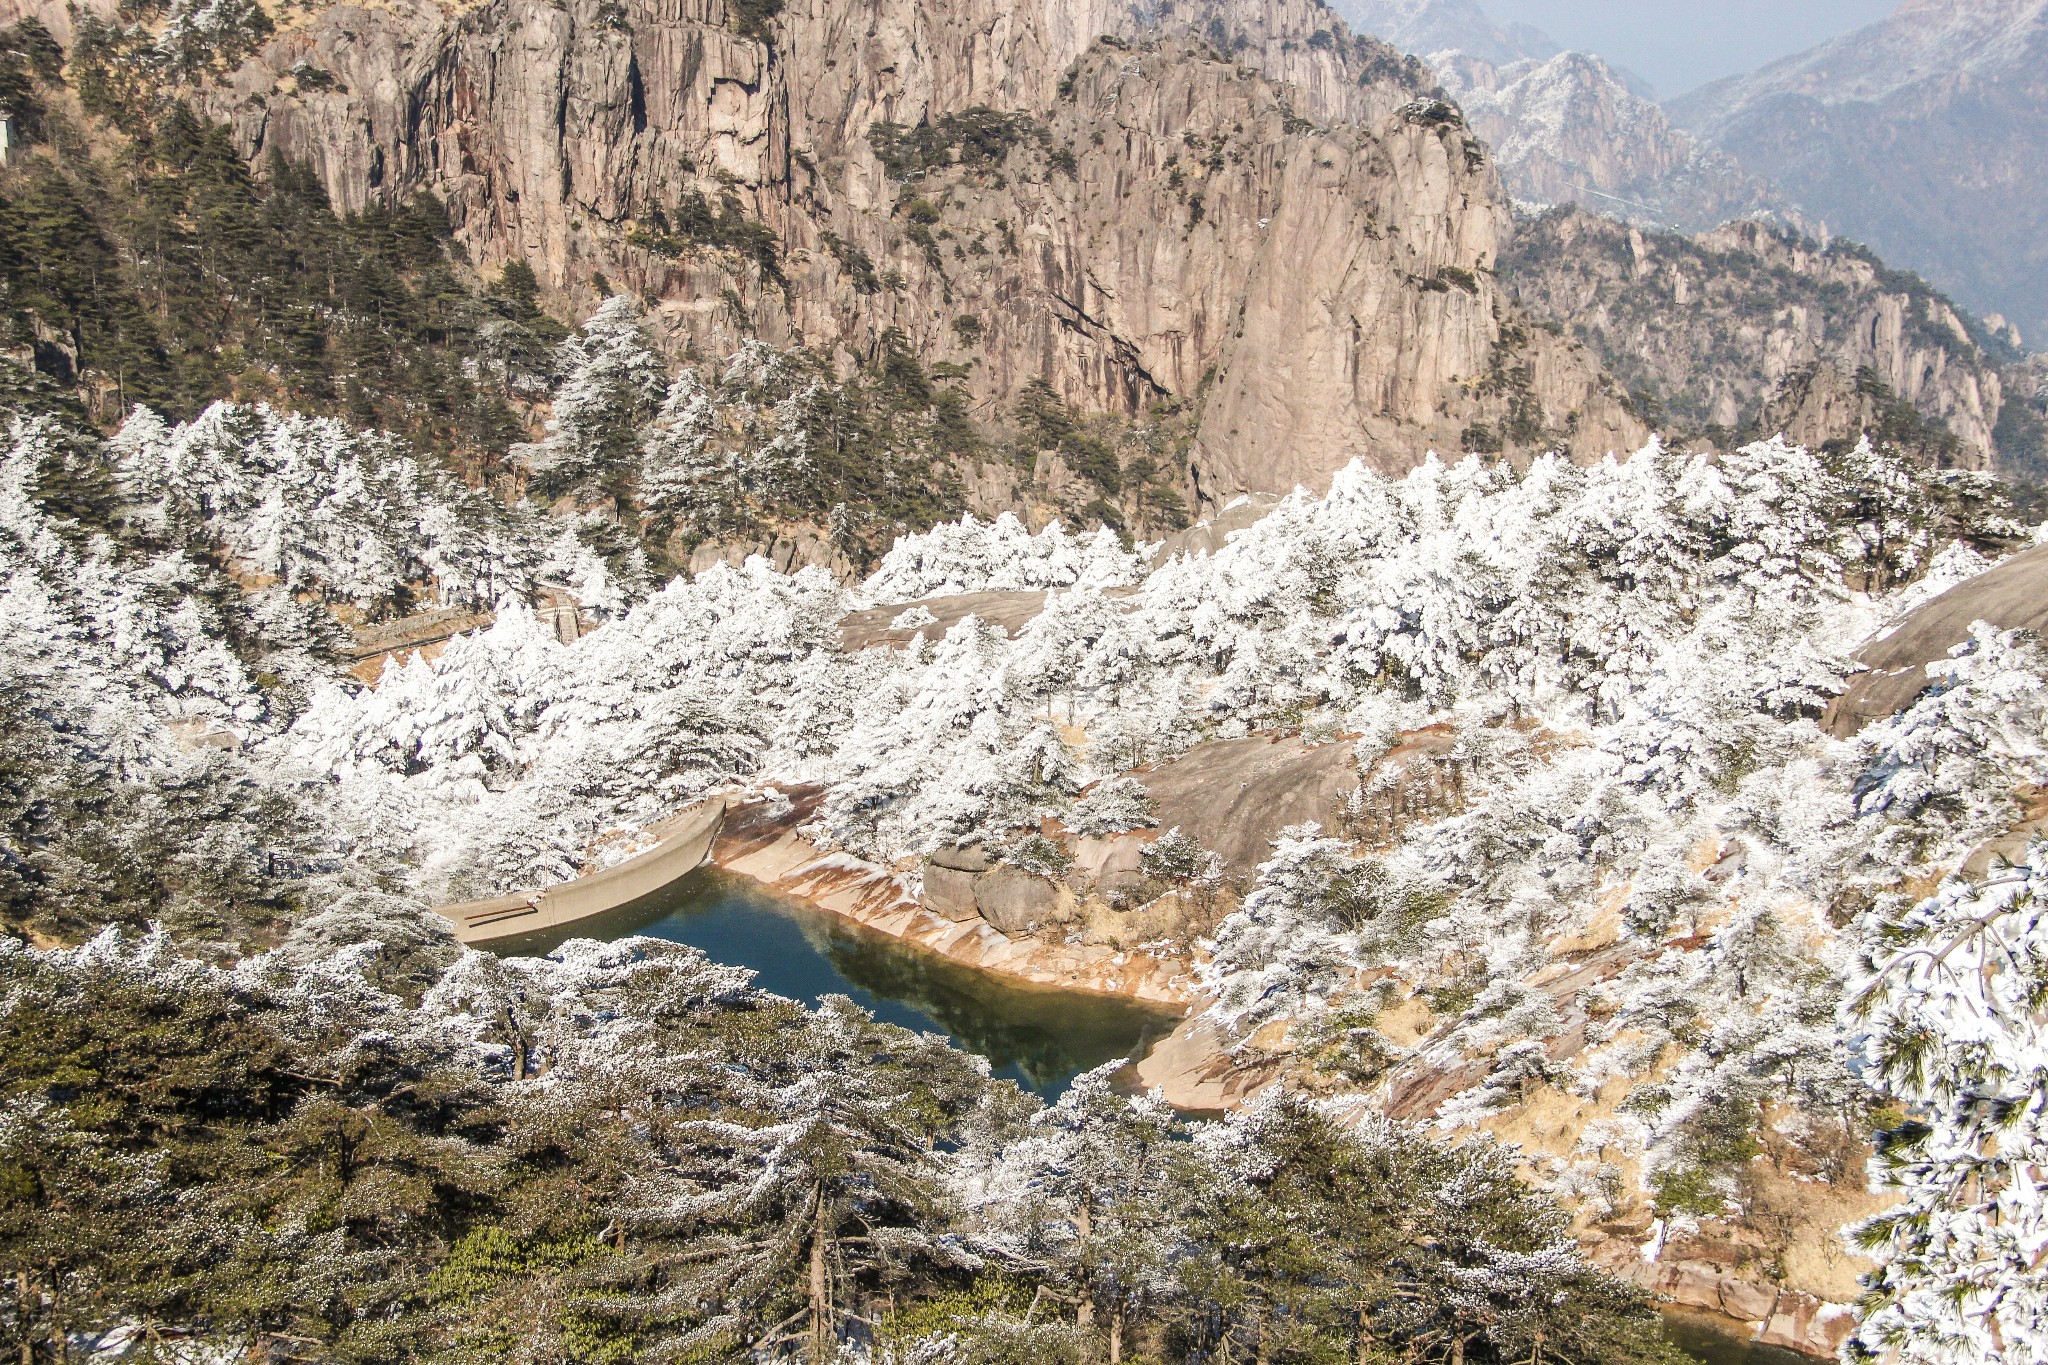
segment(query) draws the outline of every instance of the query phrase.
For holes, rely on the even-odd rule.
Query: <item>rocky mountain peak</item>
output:
[[[1504,66],[1523,60],[1543,61],[1561,52],[1560,46],[1540,29],[1524,23],[1496,24],[1474,0],[1342,0],[1334,7],[1360,31],[1372,33],[1405,50],[1426,57],[1453,50],[1487,63]]]
[[[1432,449],[1527,450],[1560,442],[1591,457],[1631,446],[1642,432],[1577,348],[1518,323],[1490,277],[1508,212],[1491,159],[1454,108],[1435,102],[1427,69],[1309,0],[1126,7],[1095,0],[855,7],[829,0],[794,0],[779,9],[715,0],[497,0],[462,8],[398,0],[374,9],[339,4],[295,20],[198,97],[258,166],[274,155],[310,165],[343,208],[428,191],[444,202],[456,239],[485,274],[518,260],[579,318],[612,288],[643,296],[671,354],[725,356],[752,339],[866,362],[893,344],[955,372],[975,414],[997,418],[1035,381],[1077,409],[1139,417],[1163,408],[1191,415],[1187,492],[1198,506],[1322,481],[1353,456],[1401,469]],[[1008,505],[998,477],[985,505]]]
[[[1915,0],[1873,25],[1751,74],[1713,84],[1670,105],[1676,122],[1772,181],[1810,220],[1868,243],[1897,265],[1920,270],[1976,311],[2001,313],[2031,337],[2048,329],[2048,196],[2040,193],[2040,168],[2048,158],[2048,4],[2040,0]]]

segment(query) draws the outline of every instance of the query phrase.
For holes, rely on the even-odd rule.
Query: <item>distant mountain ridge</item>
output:
[[[1518,199],[1543,205],[1571,202],[1642,225],[1699,233],[1732,218],[1762,211],[1819,236],[1846,235],[1879,251],[1892,265],[1919,271],[2015,344],[2048,337],[2048,195],[2040,182],[2048,160],[2048,0],[1911,0],[1880,22],[1747,74],[1728,78],[1659,105],[1627,73],[1588,53],[1563,53],[1540,32],[1496,25],[1474,0],[1350,0],[1346,9],[1358,26],[1424,58],[1497,153],[1504,182]]]
[[[1454,50],[1501,67],[1523,60],[1548,60],[1564,49],[1544,31],[1527,24],[1496,25],[1474,0],[1336,0],[1331,6],[1359,31],[1372,34],[1408,52],[1425,57],[1435,53]]]
[[[1564,49],[1531,25],[1497,25],[1474,0],[1341,0],[1336,6],[1354,26],[1424,59],[1495,153],[1503,180],[1513,197],[1527,204],[1575,203],[1628,221],[1686,231],[1703,231],[1731,218],[1781,207],[1770,186],[1671,122],[1644,81],[1599,55]]]
[[[1972,309],[2009,318],[2037,346],[2048,333],[2048,43],[2048,0],[1910,0],[1886,20],[1755,72],[1711,85],[1670,104],[1674,120],[1773,181],[1795,203],[1836,230],[1868,243],[1894,263],[1922,271]]]
[[[1634,89],[1625,74],[1593,54],[1566,51],[1541,61],[1529,57],[1500,67],[1466,52],[1439,51],[1428,58],[1447,91],[1460,103],[1475,130],[1493,147],[1506,185],[1519,201],[1538,204],[1576,203],[1627,221],[1696,232],[1749,213],[1777,211],[1781,204],[1773,188],[1728,156],[1673,125],[1660,106]]]

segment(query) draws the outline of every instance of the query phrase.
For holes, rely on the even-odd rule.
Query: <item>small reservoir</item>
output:
[[[715,961],[753,969],[761,989],[811,1005],[827,994],[844,994],[885,1022],[949,1037],[957,1046],[987,1058],[995,1073],[1051,1101],[1079,1074],[1109,1062],[1137,1059],[1178,1023],[1178,1013],[1118,997],[1029,986],[950,962],[733,875],[705,867],[654,898],[569,929],[496,943],[494,952],[541,955],[571,937],[617,939],[637,934],[695,946]]]

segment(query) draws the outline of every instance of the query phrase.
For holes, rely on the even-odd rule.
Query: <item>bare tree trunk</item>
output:
[[[822,1190],[816,1194],[814,1231],[810,1262],[810,1297],[812,1325],[812,1359],[820,1365],[827,1359],[827,1345],[829,1333],[829,1313],[827,1267],[827,1228],[826,1199]]]
[[[528,1052],[527,1043],[514,1018],[511,1010],[508,1006],[502,1012],[502,1019],[507,1032],[513,1056],[514,1082],[522,1082],[528,1078]]]
[[[1123,1315],[1121,1302],[1111,1308],[1109,1326],[1109,1365],[1121,1365],[1121,1352],[1123,1328]]]

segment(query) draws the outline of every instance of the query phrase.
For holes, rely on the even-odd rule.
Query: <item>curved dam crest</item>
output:
[[[540,890],[436,907],[436,911],[453,923],[458,940],[467,946],[480,946],[548,932],[618,911],[662,893],[708,862],[725,819],[726,802],[716,797],[656,825],[653,830],[659,837],[654,847],[610,868]]]

